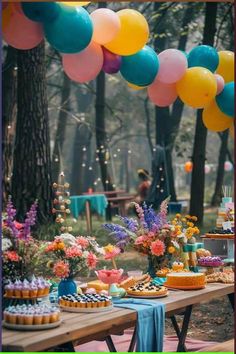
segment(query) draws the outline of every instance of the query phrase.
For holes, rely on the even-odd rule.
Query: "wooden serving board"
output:
[[[113,305],[109,306],[103,307],[90,308],[86,308],[72,307],[60,306],[60,309],[67,312],[80,313],[94,313],[107,312],[112,310],[113,309]]]
[[[199,286],[173,286],[165,285],[168,289],[181,290],[195,290],[204,289],[205,287],[205,285]]]
[[[144,296],[129,294],[127,294],[127,297],[134,298],[149,299],[154,299],[167,297],[169,293],[168,292],[165,294],[159,295],[147,296],[149,295]]]
[[[62,322],[62,320],[52,323],[39,325],[23,325],[7,323],[8,322],[3,321],[2,324],[5,328],[14,330],[25,331],[30,331],[45,330],[55,328],[59,326]]]

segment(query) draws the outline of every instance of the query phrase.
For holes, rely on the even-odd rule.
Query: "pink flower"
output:
[[[87,264],[89,268],[95,268],[98,261],[97,257],[91,252],[90,251],[87,257]]]
[[[89,246],[89,242],[85,237],[81,236],[80,236],[76,238],[76,243],[81,246],[81,247],[85,249],[86,248]]]
[[[150,249],[151,247],[151,253],[156,256],[160,256],[164,254],[165,250],[165,246],[163,242],[159,240],[154,241],[156,242],[152,242]]]
[[[105,257],[104,258],[108,260],[111,259],[115,258],[119,253],[120,255],[120,251],[121,252],[119,248],[110,244],[104,247],[105,254]]]
[[[142,245],[145,241],[145,235],[141,236],[139,236],[135,241],[135,245]]]
[[[68,277],[70,272],[69,265],[69,264],[63,261],[59,261],[54,265],[53,270],[54,274],[58,277],[62,278],[66,278]]]
[[[80,248],[76,246],[73,246],[68,248],[65,250],[66,259],[67,258],[81,257],[82,256],[82,252]]]

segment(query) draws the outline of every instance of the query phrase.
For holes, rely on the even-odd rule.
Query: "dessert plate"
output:
[[[197,286],[198,285],[194,286],[196,285],[188,286],[173,286],[165,285],[165,287],[169,288],[167,289],[180,290],[196,290],[205,288],[205,285]]]
[[[167,292],[166,294],[156,295],[149,296],[147,295],[140,296],[140,295],[127,294],[128,297],[133,298],[149,299],[163,298],[164,297],[168,296],[169,293]]]
[[[24,325],[14,324],[8,323],[4,321],[3,320],[2,325],[6,328],[14,330],[27,331],[44,330],[55,328],[59,326],[62,322],[62,320],[52,323],[39,325]]]
[[[60,309],[67,312],[80,313],[91,313],[104,312],[111,311],[113,309],[113,305],[104,307],[90,308],[83,308],[60,306]]]
[[[5,293],[4,298],[10,299],[14,299],[27,300],[35,299],[40,298],[48,297],[49,295],[50,294],[39,295],[32,297],[23,297],[11,296],[7,296]]]

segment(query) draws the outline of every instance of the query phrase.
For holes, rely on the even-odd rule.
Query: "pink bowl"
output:
[[[99,280],[106,284],[109,284],[118,283],[121,278],[121,277],[123,273],[123,269],[118,269],[120,270],[114,269],[110,270],[101,270],[95,271],[96,274]]]

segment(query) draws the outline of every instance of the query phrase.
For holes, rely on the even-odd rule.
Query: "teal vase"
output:
[[[71,295],[75,293],[77,293],[77,286],[73,279],[71,278],[68,278],[61,280],[58,286],[58,297],[60,297],[64,295]]]

